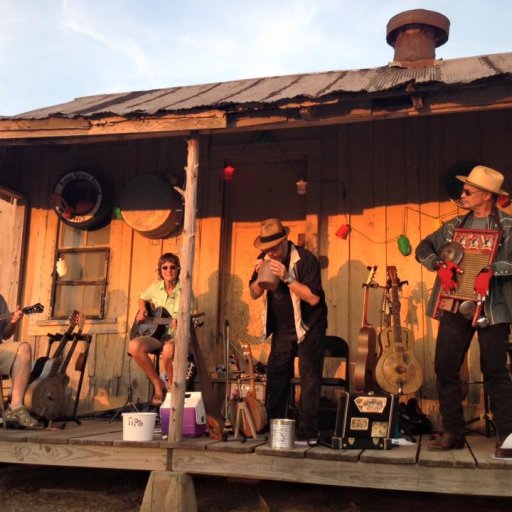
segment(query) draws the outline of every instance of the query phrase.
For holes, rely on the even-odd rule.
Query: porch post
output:
[[[188,140],[188,154],[186,170],[186,185],[185,190],[180,192],[184,195],[184,207],[183,240],[181,248],[180,261],[181,265],[180,282],[181,287],[180,310],[178,315],[177,330],[175,344],[174,371],[174,379],[171,396],[171,406],[172,416],[169,425],[169,431],[168,442],[181,441],[184,403],[186,384],[186,373],[189,341],[190,337],[190,323],[192,292],[192,274],[194,261],[195,227],[197,200],[197,177],[199,161],[199,135],[193,134]]]

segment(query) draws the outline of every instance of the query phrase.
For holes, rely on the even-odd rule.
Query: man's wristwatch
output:
[[[295,281],[295,278],[290,274],[288,274],[288,275],[284,281],[285,284],[289,286],[289,285]]]

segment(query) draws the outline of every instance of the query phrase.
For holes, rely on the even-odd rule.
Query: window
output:
[[[110,238],[110,226],[93,231],[86,231],[61,223],[57,250],[56,251],[52,292],[52,311],[51,315],[53,319],[67,319],[73,310],[78,310],[84,318],[95,319],[103,319],[105,312],[105,303],[107,287],[107,281],[110,252],[109,246]]]

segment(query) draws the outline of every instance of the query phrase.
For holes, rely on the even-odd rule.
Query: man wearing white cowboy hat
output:
[[[495,207],[498,199],[509,194],[501,189],[505,176],[491,168],[479,165],[472,169],[468,176],[456,176],[463,184],[459,205],[469,211],[467,215],[458,216],[446,222],[436,231],[421,241],[416,250],[416,259],[429,270],[437,271],[437,277],[427,309],[427,315],[433,317],[435,302],[441,288],[448,291],[458,288],[457,277],[463,270],[452,261],[444,261],[439,257],[441,247],[453,239],[454,230],[460,228],[499,231],[500,239],[496,261],[479,272],[475,279],[474,288],[477,295],[484,300],[483,306],[488,325],[472,326],[472,319],[465,316],[458,309],[456,300],[451,311],[441,311],[436,345],[435,364],[439,405],[443,423],[444,433],[429,445],[429,450],[447,450],[463,448],[466,430],[461,402],[463,398],[459,374],[461,365],[476,330],[479,339],[481,368],[484,378],[484,385],[489,397],[497,431],[496,458],[512,458],[512,382],[506,366],[507,354],[507,345],[512,319],[512,217]]]
[[[299,357],[299,369],[301,377],[301,392],[297,433],[297,439],[309,439],[318,437],[318,420],[317,416],[319,404],[324,354],[323,342],[327,326],[327,308],[321,281],[319,261],[311,252],[288,241],[289,228],[282,225],[278,218],[264,220],[261,224],[260,234],[254,242],[254,246],[261,251],[256,260],[255,269],[249,284],[251,298],[256,299],[265,294],[266,302],[263,321],[265,338],[272,333],[271,349],[267,369],[267,396],[266,405],[269,419],[281,418],[285,417],[290,381],[293,374],[293,360],[297,353]],[[267,260],[272,274],[278,278],[277,288],[269,289],[257,274],[265,261]]]

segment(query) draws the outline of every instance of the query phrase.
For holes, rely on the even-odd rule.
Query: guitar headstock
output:
[[[79,312],[80,311],[75,310],[70,314],[68,321],[69,319],[69,328],[71,332],[80,322],[80,318],[81,316]]]
[[[202,318],[207,314],[204,312],[199,312],[201,313],[196,313],[191,315],[191,323],[193,328],[201,327],[204,323],[204,319]]]
[[[248,359],[252,357],[251,347],[249,343],[245,342],[240,342],[240,347],[243,354],[246,359]]]
[[[378,265],[373,265],[375,266],[368,266],[367,269],[370,272],[366,281],[362,286],[367,288],[369,287],[373,288],[378,287],[378,284],[374,282],[374,279],[377,271]]]
[[[405,284],[409,284],[407,280],[401,281],[398,277],[396,266],[388,266],[387,268],[388,282],[388,288],[396,287],[401,289],[401,287]]]
[[[44,307],[42,304],[38,303],[31,306],[26,307],[22,308],[23,313],[26,315],[41,313],[44,311]]]
[[[240,345],[242,353],[248,364],[249,372],[252,373],[253,371],[253,364],[251,347],[250,343],[246,342],[240,342]]]
[[[387,270],[388,280],[390,286],[397,286],[399,283],[398,275],[396,266],[387,266]]]

